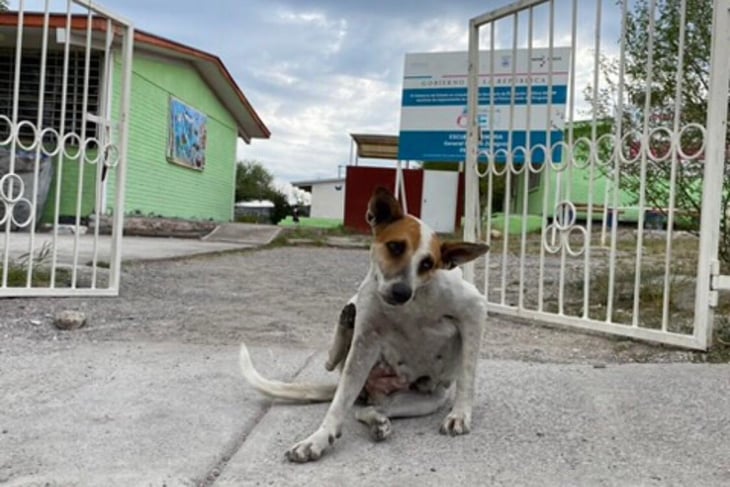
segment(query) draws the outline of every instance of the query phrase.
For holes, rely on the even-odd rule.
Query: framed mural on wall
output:
[[[194,169],[203,171],[206,163],[207,116],[176,98],[170,96],[169,109],[169,129],[167,157],[170,162]]]

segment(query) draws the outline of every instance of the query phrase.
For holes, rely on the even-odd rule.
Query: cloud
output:
[[[105,7],[132,20],[137,28],[214,53],[220,57],[272,133],[270,140],[254,140],[251,145],[239,144],[238,158],[259,160],[282,181],[336,176],[338,166],[350,160],[350,132],[397,133],[400,114],[401,81],[404,55],[409,52],[455,51],[467,49],[469,18],[508,4],[507,0],[461,0],[457,3],[438,0],[371,0],[365,3],[336,0],[246,0],[220,0],[205,3],[189,0],[104,0]],[[591,79],[593,30],[595,23],[594,2],[577,2],[579,27],[577,48],[576,105],[584,104],[582,90]],[[614,2],[604,1],[602,24],[603,50],[616,52],[618,22]],[[572,0],[555,0],[555,46],[569,42]],[[547,45],[547,5],[534,8],[534,43],[535,47]],[[498,48],[511,48],[512,18],[499,21],[495,35]],[[527,13],[522,13],[518,25],[518,38],[522,47],[527,43]],[[42,10],[43,0],[26,0],[26,9]],[[483,29],[482,48],[489,48],[488,29]],[[65,9],[65,0],[51,0],[54,9]]]

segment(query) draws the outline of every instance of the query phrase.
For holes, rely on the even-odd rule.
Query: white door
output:
[[[457,205],[458,179],[460,173],[453,171],[430,171],[424,170],[421,213],[421,219],[437,232],[446,233],[452,233],[455,229],[455,217]]]

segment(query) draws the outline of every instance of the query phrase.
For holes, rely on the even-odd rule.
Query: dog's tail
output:
[[[289,383],[267,379],[261,376],[254,366],[247,348],[243,342],[240,349],[240,365],[243,376],[257,391],[271,398],[281,399],[293,401],[309,402],[328,401],[333,398],[337,385],[333,384]]]

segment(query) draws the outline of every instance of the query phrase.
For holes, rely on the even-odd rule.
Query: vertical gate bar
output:
[[[132,61],[134,42],[134,27],[130,24],[126,24],[124,29],[122,61],[122,74],[120,100],[119,142],[119,159],[116,167],[117,173],[115,189],[116,193],[113,221],[109,287],[118,292],[119,288],[121,271],[121,257],[126,181],[126,176],[129,115],[131,92],[132,70]]]
[[[667,332],[669,317],[670,285],[670,275],[673,247],[673,233],[676,193],[676,187],[678,164],[678,157],[677,148],[681,143],[679,136],[681,118],[680,115],[681,111],[684,68],[684,51],[686,31],[685,27],[686,17],[686,0],[681,0],[680,5],[680,14],[678,47],[677,72],[675,91],[674,116],[672,133],[671,150],[670,188],[668,207],[668,216],[667,221],[664,284],[663,295],[661,330]]]
[[[8,174],[13,174],[15,171],[15,161],[17,149],[17,143],[19,135],[18,124],[18,107],[21,67],[24,18],[25,0],[19,0],[16,41],[14,82],[13,91],[12,120],[11,131],[11,148]],[[2,287],[6,288],[8,284],[8,272],[10,252],[10,233],[12,225],[12,216],[14,212],[14,205],[7,205],[7,218],[5,228],[5,249],[3,258],[2,281]],[[13,195],[14,183],[13,178],[9,178],[8,195]]]
[[[549,28],[548,51],[548,87],[547,110],[546,137],[546,142],[548,149],[547,167],[546,170],[549,178],[552,170],[556,172],[555,202],[553,206],[553,222],[555,222],[557,207],[562,198],[563,184],[563,174],[565,167],[558,169],[553,160],[554,148],[553,149],[552,136],[553,127],[552,120],[553,111],[554,69],[554,47],[555,25],[555,4],[554,0],[550,0],[549,5]],[[558,281],[558,313],[562,315],[564,312],[565,269],[567,262],[567,250],[566,245],[560,245],[560,265]],[[565,165],[565,160],[560,162]],[[563,238],[562,231],[560,237]]]
[[[94,212],[95,222],[94,227],[92,257],[92,268],[91,289],[96,288],[98,269],[98,252],[102,209],[104,186],[104,172],[106,161],[107,146],[110,142],[108,133],[109,125],[109,114],[107,108],[107,101],[110,96],[109,88],[111,84],[110,78],[111,74],[110,61],[111,46],[113,39],[113,25],[111,19],[106,18],[106,34],[104,46],[103,74],[101,78],[101,94],[97,104],[100,123],[97,129],[101,131],[98,144],[100,153],[97,161],[95,207]]]
[[[38,98],[38,110],[36,120],[36,144],[34,160],[34,172],[32,198],[29,233],[29,245],[27,267],[26,286],[28,288],[32,287],[32,279],[34,259],[36,225],[38,198],[39,176],[41,150],[43,143],[42,133],[43,129],[45,96],[46,73],[48,42],[49,21],[50,17],[50,0],[45,0],[44,5],[44,13],[42,37],[41,57],[40,76]]]
[[[706,145],[700,230],[700,243],[696,290],[694,336],[700,345],[706,349],[711,345],[714,313],[710,299],[711,261],[717,257],[719,242],[719,220],[725,217],[721,211],[721,199],[723,183],[726,150],[728,103],[728,82],[730,75],[730,0],[715,0],[713,10],[713,18],[706,139]]]
[[[593,95],[592,106],[591,147],[592,147],[589,166],[589,185],[587,206],[586,213],[586,243],[584,251],[583,314],[583,318],[589,318],[590,298],[591,250],[593,218],[594,188],[595,170],[598,163],[597,124],[597,118],[599,83],[601,36],[602,6],[602,0],[596,0],[596,7],[594,49]]]
[[[649,7],[646,77],[646,83],[642,137],[642,145],[640,173],[639,202],[639,208],[636,249],[633,309],[632,326],[637,327],[639,325],[641,278],[641,272],[643,251],[645,210],[646,200],[646,184],[648,160],[651,154],[649,135],[649,125],[653,76],[653,60],[656,0],[650,0]]]
[[[605,247],[608,230],[607,223],[608,225],[608,220],[609,210],[608,212],[611,188],[606,179],[606,183],[604,187],[602,208],[600,242],[601,247]]]
[[[491,243],[493,201],[494,171],[496,166],[496,162],[494,147],[494,107],[495,97],[494,92],[495,88],[494,77],[495,66],[494,59],[496,28],[496,21],[490,22],[489,75],[489,87],[490,99],[488,123],[489,135],[489,148],[486,152],[487,182],[487,208],[488,230],[488,238]],[[485,257],[485,292],[488,300],[488,295],[490,271],[491,253],[488,252]]]
[[[568,132],[568,145],[571,150],[571,156],[573,156],[574,133],[575,88],[575,77],[576,59],[577,55],[576,50],[577,28],[577,0],[572,0],[570,53],[571,57],[569,67],[569,94],[570,100],[567,114]],[[570,200],[572,195],[573,177],[573,157],[566,162],[569,164],[567,168],[567,178],[569,183],[566,189],[566,199]]]
[[[478,204],[478,195],[475,189],[477,177],[476,169],[478,148],[478,127],[477,123],[478,103],[479,51],[479,26],[474,22],[470,20],[469,29],[468,73],[468,104],[467,108],[468,118],[467,150],[465,168],[465,211],[464,240],[470,242],[475,241],[476,234],[475,229],[476,224],[474,207]],[[464,267],[464,277],[470,282],[474,282],[474,264],[470,263]]]
[[[551,157],[550,138],[550,102],[551,98],[550,87],[549,85],[547,97],[548,103],[547,108],[548,110],[546,124],[546,138],[543,148],[544,151],[542,164],[540,165],[541,179],[544,186],[543,203],[542,208],[541,241],[539,257],[538,301],[538,310],[542,312],[544,309],[545,275],[545,241],[548,224],[547,223],[549,216],[549,203],[552,180],[550,172],[550,162]],[[551,228],[552,233],[551,238],[553,243],[556,236],[554,224]],[[548,53],[549,61],[547,62],[552,62],[550,49]],[[550,16],[547,22],[552,23],[553,19]],[[550,71],[550,64],[547,70]],[[549,26],[549,30],[553,27]]]
[[[541,218],[541,242],[539,255],[538,288],[538,311],[542,312],[544,309],[544,291],[545,269],[545,243],[547,236],[547,228],[549,200],[549,196],[551,185],[551,180],[550,175],[547,169],[548,164],[547,144],[544,147],[544,158],[542,164],[539,165],[539,170],[544,188],[543,200]],[[553,233],[553,243],[555,236],[554,226],[550,228]]]
[[[532,168],[531,151],[532,82],[532,60],[534,29],[534,9],[531,5],[528,10],[528,29],[527,52],[527,77],[528,81],[527,90],[526,123],[526,136],[524,157],[523,178],[522,213],[521,238],[520,260],[518,306],[519,310],[524,308],[525,271],[525,265],[527,245],[527,221],[529,197],[529,182]]]
[[[73,257],[72,280],[72,288],[77,288],[77,272],[80,242],[80,222],[82,209],[84,176],[87,157],[88,144],[87,137],[89,81],[92,40],[92,29],[93,19],[91,9],[87,7],[86,26],[86,41],[84,59],[84,75],[82,101],[81,134],[79,163],[79,171],[77,183],[77,190]]]
[[[606,322],[613,322],[613,309],[615,289],[615,275],[617,244],[618,215],[617,210],[619,202],[622,141],[623,121],[625,70],[627,17],[628,13],[628,0],[622,0],[621,7],[621,30],[619,58],[619,67],[617,93],[617,105],[615,115],[615,134],[613,143],[611,161],[614,165],[613,176],[613,186],[612,221],[609,258],[609,279],[606,306]]]
[[[67,98],[68,92],[68,83],[69,61],[71,29],[71,10],[72,4],[71,0],[67,0],[66,5],[66,33],[64,41],[63,75],[62,84],[61,109],[59,132],[59,143],[61,147],[57,157],[56,182],[52,240],[53,244],[50,283],[50,288],[55,288],[56,269],[58,256],[58,229],[60,213],[60,195],[62,188],[62,180],[66,142],[65,130]]]
[[[512,173],[514,166],[514,141],[513,137],[515,110],[516,94],[516,76],[518,37],[518,28],[519,16],[517,12],[512,15],[513,21],[512,38],[511,63],[510,102],[507,147],[504,172],[505,182],[505,191],[503,209],[505,230],[502,237],[502,248],[501,291],[500,303],[504,305],[506,302],[507,280],[507,272],[509,252],[509,241],[511,222],[511,207],[510,209],[512,186],[511,188],[512,177]]]

